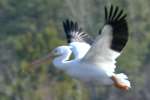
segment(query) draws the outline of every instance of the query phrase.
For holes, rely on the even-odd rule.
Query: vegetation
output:
[[[150,22],[149,18],[150,14],[149,10],[150,0],[110,0],[69,0],[24,0],[26,1],[18,0],[0,0],[0,66],[0,100],[90,100],[91,93],[89,88],[84,84],[77,80],[72,79],[64,73],[58,70],[52,65],[50,61],[40,66],[28,66],[33,60],[45,55],[51,51],[54,48],[60,45],[65,45],[66,43],[65,38],[62,27],[62,21],[67,18],[70,18],[74,20],[79,22],[84,29],[94,37],[98,31],[103,25],[104,11],[103,9],[105,5],[109,5],[111,4],[118,5],[123,8],[124,8],[128,15],[129,28],[130,34],[130,38],[126,47],[122,55],[118,59],[117,65],[119,66],[117,70],[119,72],[124,71],[128,74],[131,81],[132,87],[128,92],[120,91],[113,87],[106,87],[100,86],[96,87],[97,100],[150,100],[149,93],[150,95],[150,90],[149,86],[150,82],[149,76],[150,70],[150,64]]]

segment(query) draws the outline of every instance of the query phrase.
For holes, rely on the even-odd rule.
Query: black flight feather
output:
[[[111,49],[112,49],[118,52],[121,52],[124,47],[126,44],[128,40],[128,27],[126,19],[126,16],[128,15],[124,14],[123,15],[123,10],[120,10],[119,7],[115,6],[117,7],[111,6],[109,10],[109,12],[105,6],[105,25],[111,25],[111,26],[113,30],[112,34],[112,38]]]
[[[66,38],[68,43],[75,42],[85,42],[89,44],[92,44],[93,43],[93,39],[87,34],[84,32],[83,32],[81,27],[79,27],[77,22],[72,22],[74,21],[68,19],[64,21],[63,24],[64,31],[66,35]]]

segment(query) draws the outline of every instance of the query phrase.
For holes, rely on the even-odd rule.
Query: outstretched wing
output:
[[[89,44],[92,44],[93,43],[93,39],[86,33],[83,31],[81,27],[80,28],[77,22],[73,22],[73,21],[68,19],[64,21],[63,24],[64,30],[66,35],[67,41],[68,43],[77,42],[85,42]]]
[[[67,41],[71,47],[72,50],[75,57],[75,59],[79,59],[83,58],[85,54],[86,54],[89,49],[91,44],[93,43],[93,39],[86,33],[83,31],[81,27],[80,28],[77,22],[74,22],[72,21],[68,19],[64,21],[63,24],[64,30],[66,35]]]
[[[82,60],[82,62],[85,62],[95,64],[101,64],[103,63],[108,64],[113,64],[115,63],[115,59],[119,56],[126,44],[128,39],[128,28],[126,18],[127,15],[125,14],[123,14],[123,10],[120,10],[119,7],[115,7],[111,5],[109,12],[108,10],[105,6],[105,24],[101,32],[101,35],[97,37],[96,41],[93,44],[91,48]]]

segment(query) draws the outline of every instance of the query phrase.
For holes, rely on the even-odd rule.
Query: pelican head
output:
[[[52,52],[51,52],[45,56],[32,62],[31,65],[37,66],[45,62],[50,61],[50,59],[54,59],[53,62],[53,64],[57,66],[58,64],[59,66],[60,62],[64,62],[64,61],[68,60],[72,52],[70,48],[72,47],[69,46],[60,46],[52,50]]]
[[[70,54],[71,52],[70,47],[68,46],[60,46],[58,47],[53,50],[52,49],[51,55],[52,53],[52,57],[57,57]]]
[[[55,57],[53,61],[54,66],[59,69],[64,70],[66,67],[66,63],[69,59],[71,55],[72,51],[71,52],[70,46],[62,46],[55,48],[52,52],[53,57]]]

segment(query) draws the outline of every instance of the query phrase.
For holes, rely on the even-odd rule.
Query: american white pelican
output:
[[[63,21],[63,25],[64,29],[69,45],[65,46],[60,46],[54,49],[51,54],[50,54],[45,58],[39,59],[32,63],[32,64],[37,65],[49,58],[50,58],[52,54],[56,56],[55,57],[53,61],[54,66],[59,69],[65,71],[68,75],[72,77],[83,81],[89,83],[108,85],[113,85],[118,88],[123,90],[127,90],[131,87],[128,78],[124,73],[116,74],[115,72],[116,64],[115,66],[116,60],[116,59],[121,53],[127,42],[128,38],[128,28],[126,18],[126,14],[123,13],[123,10],[120,10],[118,6],[114,7],[115,6],[111,6],[109,10],[105,7],[105,21],[104,25],[96,39],[94,40],[87,34],[83,31],[82,30],[77,23],[70,20]],[[69,59],[72,53],[76,57],[72,60]]]

